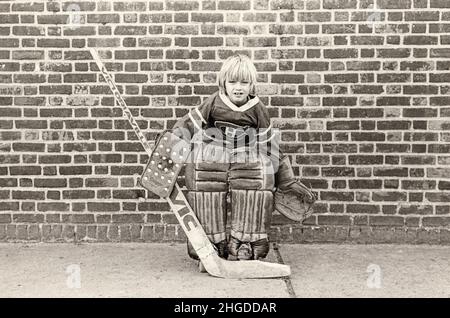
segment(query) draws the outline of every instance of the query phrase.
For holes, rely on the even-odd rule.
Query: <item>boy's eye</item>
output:
[[[242,84],[246,85],[250,83],[247,81],[243,81],[239,82],[239,83]],[[226,81],[230,84],[233,84],[238,83],[237,81]]]

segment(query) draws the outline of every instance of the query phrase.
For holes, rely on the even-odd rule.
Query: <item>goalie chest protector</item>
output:
[[[147,165],[144,172],[141,177],[140,182],[143,187],[163,198],[167,198],[172,191],[183,164],[188,158],[190,151],[190,145],[189,143],[173,134],[169,131],[165,131],[156,141],[155,146],[151,154]]]

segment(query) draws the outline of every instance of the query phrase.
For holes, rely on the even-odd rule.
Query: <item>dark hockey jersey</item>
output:
[[[254,128],[260,134],[265,134],[269,133],[271,126],[269,114],[267,109],[262,103],[257,96],[251,96],[245,105],[237,106],[233,104],[227,96],[221,93],[217,92],[210,96],[199,106],[193,109],[186,115],[177,122],[173,128],[184,128],[188,129],[192,137],[196,130],[217,127],[216,122],[225,122],[247,128]]]
[[[177,128],[184,128],[188,130],[190,135],[185,137],[191,138],[197,132],[216,126],[216,122],[226,122],[243,127],[249,127],[257,130],[259,143],[258,147],[264,150],[270,157],[276,172],[276,184],[283,182],[288,182],[294,178],[294,174],[288,157],[280,151],[279,146],[280,137],[279,133],[273,131],[268,110],[262,103],[257,96],[251,96],[246,104],[239,106],[234,105],[227,96],[218,91],[210,96],[199,106],[193,109],[187,114],[176,122],[172,130],[176,133]]]

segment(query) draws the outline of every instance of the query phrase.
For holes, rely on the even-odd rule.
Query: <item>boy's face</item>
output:
[[[225,84],[226,93],[230,99],[235,105],[239,106],[245,104],[249,95],[250,91],[250,86],[251,88],[250,82],[246,81],[241,81],[227,80],[226,79]]]

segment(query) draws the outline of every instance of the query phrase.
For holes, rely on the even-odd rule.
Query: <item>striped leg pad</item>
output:
[[[226,200],[226,192],[213,192],[193,191],[189,191],[187,198],[197,217],[200,223],[203,227],[210,241],[214,243],[218,243],[226,239],[226,223],[227,219]]]
[[[270,227],[273,208],[273,194],[271,191],[251,190],[231,190],[231,235],[243,242],[253,242],[262,239],[267,238]]]

